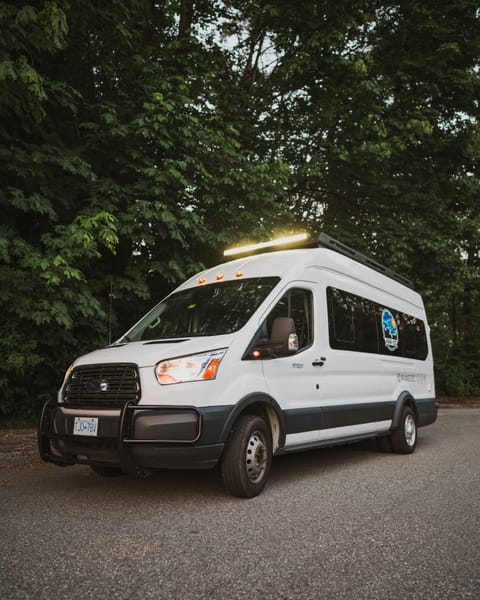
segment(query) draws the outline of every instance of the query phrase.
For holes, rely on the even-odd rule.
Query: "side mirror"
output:
[[[289,353],[295,353],[297,352],[299,348],[299,344],[298,337],[296,333],[290,333],[288,339],[288,349]]]
[[[266,324],[264,322],[253,339],[243,356],[243,360],[262,359],[269,359],[277,357],[286,356],[296,353],[299,347],[298,337],[295,330],[295,324],[293,319],[285,317],[279,317],[274,319],[272,324],[271,337],[267,338]]]

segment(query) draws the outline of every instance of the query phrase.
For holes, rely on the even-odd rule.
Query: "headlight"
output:
[[[222,349],[165,360],[158,363],[155,368],[155,372],[158,382],[163,385],[167,385],[179,383],[215,379],[218,367],[227,349]]]

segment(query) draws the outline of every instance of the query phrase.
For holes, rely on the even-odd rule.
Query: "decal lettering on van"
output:
[[[400,382],[416,383],[417,381],[417,376],[416,374],[412,374],[398,373],[397,376],[397,381]]]
[[[397,380],[399,383],[403,382],[414,383],[418,383],[422,385],[427,385],[427,379],[426,375],[421,374],[401,373],[397,373]]]
[[[382,314],[382,323],[383,337],[385,345],[388,350],[393,351],[397,350],[399,338],[398,329],[396,322],[392,313],[387,309],[383,309]]]

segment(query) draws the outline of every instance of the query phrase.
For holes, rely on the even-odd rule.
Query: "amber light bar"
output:
[[[244,254],[258,250],[265,249],[277,246],[281,246],[307,240],[309,235],[306,233],[301,233],[264,242],[242,246],[225,250],[224,252],[224,256],[230,256],[238,254]]]

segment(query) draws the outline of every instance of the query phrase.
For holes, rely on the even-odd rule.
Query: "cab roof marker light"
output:
[[[275,239],[270,241],[247,245],[228,249],[224,251],[224,256],[230,256],[238,254],[243,254],[257,250],[290,244],[297,242],[304,241],[308,239],[308,233],[302,233]]]

